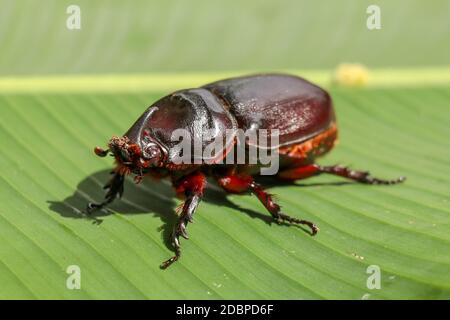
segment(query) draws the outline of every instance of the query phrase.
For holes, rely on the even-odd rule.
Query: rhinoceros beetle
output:
[[[325,173],[339,176],[367,184],[394,184],[404,181],[404,176],[394,180],[385,180],[374,178],[365,171],[356,171],[339,165],[323,166],[315,163],[316,158],[331,150],[337,140],[337,123],[330,95],[323,89],[297,76],[278,74],[260,74],[222,80],[193,89],[180,90],[162,98],[149,107],[127,132],[121,137],[113,136],[108,143],[108,149],[95,148],[95,154],[104,157],[110,152],[115,158],[116,164],[112,178],[105,186],[107,192],[103,203],[88,203],[88,212],[102,208],[123,194],[125,176],[133,173],[138,183],[145,175],[157,178],[170,178],[177,194],[185,199],[179,210],[179,218],[171,236],[176,254],[160,266],[164,269],[180,258],[181,251],[179,236],[188,239],[186,228],[202,198],[207,182],[206,177],[213,177],[226,192],[233,193],[249,192],[255,195],[277,222],[306,225],[311,229],[311,234],[315,235],[319,229],[314,223],[287,215],[280,211],[280,207],[268,193],[254,180],[259,164],[239,163],[220,163],[237,146],[236,137],[223,134],[237,129],[248,130],[272,130],[277,132],[278,140],[275,145],[250,144],[246,139],[243,144],[244,150],[268,148],[278,154],[280,163],[276,178],[293,181]],[[207,139],[221,138],[224,142],[214,158],[182,163],[176,160],[179,151],[172,138],[174,130],[183,129],[195,139],[202,137],[202,131],[213,128],[212,133]]]

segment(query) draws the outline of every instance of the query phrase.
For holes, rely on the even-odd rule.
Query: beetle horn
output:
[[[108,149],[105,150],[99,147],[95,147],[94,151],[97,156],[101,157],[105,157],[108,153],[109,152],[111,151]]]

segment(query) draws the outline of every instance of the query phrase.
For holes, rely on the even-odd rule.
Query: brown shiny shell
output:
[[[279,74],[267,74],[241,77],[223,80],[209,84],[197,89],[180,90],[162,98],[147,109],[144,113],[125,134],[132,142],[138,144],[143,151],[149,142],[156,142],[165,150],[167,162],[172,162],[179,154],[179,142],[172,139],[176,130],[183,129],[188,132],[193,141],[201,141],[203,149],[213,141],[223,140],[223,147],[219,150],[214,150],[214,154],[209,158],[202,154],[193,154],[193,163],[201,163],[206,161],[212,163],[223,158],[235,143],[235,135],[229,133],[239,129],[267,129],[270,134],[274,134],[274,129],[278,129],[279,137],[279,143],[269,147],[281,149],[288,146],[297,145],[309,140],[335,126],[335,117],[330,96],[321,88],[299,77]],[[214,133],[206,139],[201,138],[207,130]],[[257,142],[257,147],[266,147]]]
[[[330,96],[326,91],[302,78],[290,75],[276,74],[262,74],[228,79],[208,84],[202,87],[212,92],[222,100],[229,112],[236,117],[240,129],[279,129],[279,147],[303,142],[330,128],[335,122],[335,115]]]
[[[203,89],[189,89],[177,91],[159,100],[150,107],[145,112],[128,131],[125,135],[133,142],[139,144],[142,149],[144,149],[149,137],[163,147],[167,153],[167,159],[169,163],[180,154],[178,148],[182,139],[174,140],[173,137],[177,135],[177,132],[184,132],[188,133],[191,144],[192,163],[201,163],[205,161],[213,162],[222,159],[227,150],[229,150],[234,143],[234,135],[227,135],[227,130],[232,132],[237,129],[237,124],[235,119],[223,105],[223,103],[217,97],[207,90]],[[194,149],[194,141],[201,141],[202,146],[202,150],[213,141],[217,141],[222,140],[222,150],[214,150],[210,158],[202,154],[195,154]],[[207,138],[204,137],[209,133]]]

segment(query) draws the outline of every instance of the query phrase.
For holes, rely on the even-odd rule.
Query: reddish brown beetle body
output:
[[[236,118],[239,127],[245,130],[250,128],[273,129],[278,129],[280,137],[280,146],[288,145],[303,142],[326,130],[335,123],[335,116],[330,96],[322,89],[299,77],[275,74],[269,74],[223,80],[202,87],[211,92],[222,100],[225,106]]]
[[[181,256],[179,236],[187,238],[186,225],[190,222],[206,186],[206,176],[213,176],[226,192],[239,193],[248,191],[256,195],[276,221],[303,224],[310,227],[313,235],[319,230],[313,223],[288,216],[280,212],[280,208],[253,178],[260,164],[240,163],[223,163],[225,158],[234,152],[239,145],[236,134],[237,130],[250,131],[266,131],[270,139],[276,134],[278,144],[262,145],[260,140],[248,140],[242,144],[246,152],[252,148],[276,151],[280,156],[280,170],[275,177],[283,179],[296,180],[323,173],[330,173],[368,184],[392,184],[405,180],[401,178],[394,180],[382,180],[371,177],[367,172],[355,171],[339,166],[320,166],[315,163],[315,159],[327,152],[333,147],[337,138],[336,120],[331,98],[327,92],[315,85],[299,77],[279,74],[268,74],[233,78],[212,83],[197,89],[180,90],[159,100],[145,111],[123,137],[113,137],[109,143],[109,150],[95,149],[96,155],[105,156],[109,151],[116,157],[117,165],[113,179],[105,186],[108,190],[105,201],[100,204],[89,204],[88,211],[100,208],[111,202],[123,192],[123,176],[134,172],[138,183],[145,174],[157,178],[170,177],[178,194],[183,195],[186,199],[180,210],[179,221],[174,230],[172,238],[176,255],[162,264],[164,269]],[[210,156],[195,153],[186,158],[190,161],[179,162],[180,153],[178,140],[172,139],[180,129],[193,146],[198,142],[203,150],[216,141],[221,142]]]

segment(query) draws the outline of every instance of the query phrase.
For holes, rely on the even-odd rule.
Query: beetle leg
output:
[[[346,167],[336,165],[334,166],[319,166],[321,173],[327,173],[347,178],[361,183],[370,184],[379,184],[390,185],[400,183],[406,180],[406,177],[402,176],[396,179],[389,180],[381,179],[376,178],[371,176],[369,172],[352,170]]]
[[[111,172],[115,174],[112,178],[103,188],[108,190],[105,196],[105,200],[101,203],[98,204],[94,203],[88,203],[87,208],[87,213],[90,214],[96,210],[102,209],[107,205],[111,203],[118,197],[122,197],[124,189],[124,177],[122,174],[115,172]]]
[[[295,224],[300,224],[307,225],[311,230],[312,235],[315,235],[320,229],[313,223],[309,221],[292,217],[282,213],[279,205],[274,201],[272,196],[268,193],[248,175],[230,175],[218,178],[219,185],[229,192],[234,193],[240,193],[248,190],[257,197],[277,222],[287,222]]]
[[[202,198],[204,189],[206,186],[206,177],[201,173],[195,173],[183,178],[175,184],[177,193],[185,196],[186,198],[181,208],[178,221],[175,226],[172,233],[172,243],[175,249],[175,255],[161,264],[160,268],[165,269],[180,258],[181,255],[180,236],[186,239],[189,239],[186,229],[188,223],[193,221],[193,216]]]
[[[322,166],[315,164],[300,166],[285,170],[279,173],[278,176],[283,179],[290,180],[295,180],[302,179],[323,173],[326,173],[335,175],[350,179],[361,183],[370,184],[381,184],[388,185],[400,183],[407,179],[404,177],[400,177],[396,179],[390,180],[379,179],[374,177],[370,176],[369,172],[352,170],[346,167],[341,166],[337,165],[331,166]]]
[[[278,177],[284,180],[296,180],[303,179],[320,174],[321,173],[320,168],[321,167],[315,164],[311,164],[313,165],[307,165],[290,168],[282,171],[278,173]]]
[[[262,187],[258,184],[256,182],[252,181],[249,187],[252,193],[256,195],[260,201],[266,208],[277,222],[287,222],[291,223],[307,225],[311,230],[312,235],[315,235],[320,229],[313,223],[309,221],[292,217],[280,212],[280,206],[276,203],[274,201],[271,195],[264,191]]]

